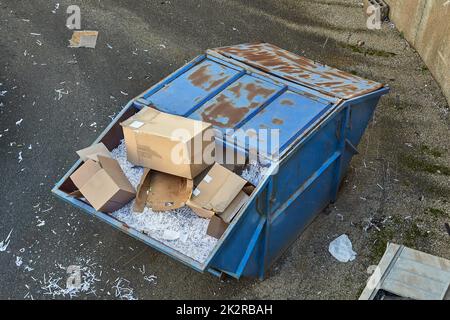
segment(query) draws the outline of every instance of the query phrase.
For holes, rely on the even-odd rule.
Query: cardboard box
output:
[[[161,112],[149,107],[145,107],[139,112],[122,123],[128,159],[131,163],[155,170],[186,178],[192,179],[214,162],[214,131],[212,125],[207,123],[182,117]],[[204,154],[209,155],[209,159],[204,158]]]
[[[80,151],[86,160],[70,177],[73,182],[83,196],[92,206],[95,210],[109,213],[118,210],[130,201],[135,197],[135,190],[124,174],[117,161],[109,157],[103,155],[103,152],[95,153],[107,147],[95,145],[90,149],[93,153],[88,152],[84,149]]]
[[[183,207],[191,196],[193,185],[193,180],[164,173],[152,170],[146,168],[141,179],[137,192],[136,200],[133,208],[135,212],[142,212],[146,206],[152,208],[153,211],[164,211],[177,209]]]
[[[215,163],[192,193],[192,197],[186,204],[198,215],[205,218],[212,218],[216,213],[219,214],[225,212],[226,210],[241,191],[247,181],[219,164]]]

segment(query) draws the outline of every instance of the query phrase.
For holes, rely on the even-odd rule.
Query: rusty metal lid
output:
[[[300,84],[328,95],[342,99],[349,99],[375,91],[384,86],[382,84],[356,76],[352,74],[327,66],[297,55],[271,44],[265,43],[256,43],[254,44],[243,44],[232,46],[218,48],[211,50],[224,56],[235,60],[286,80]]]

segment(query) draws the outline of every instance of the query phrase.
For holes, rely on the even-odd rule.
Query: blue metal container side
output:
[[[68,202],[199,271],[208,271],[216,275],[227,274],[236,278],[247,276],[264,278],[268,269],[314,218],[321,211],[336,198],[339,185],[361,138],[373,114],[379,99],[390,89],[380,84],[317,63],[266,43],[233,46],[209,50],[206,54],[196,58],[131,101],[97,140],[105,143],[110,150],[116,147],[123,136],[118,123],[145,106],[154,107],[162,111],[212,123],[224,136],[219,141],[228,146],[246,152],[257,147],[254,143],[229,133],[228,129],[280,129],[280,153],[265,149],[259,151],[267,153],[272,162],[268,173],[256,188],[247,204],[241,209],[224,234],[205,263],[200,263],[129,227],[106,214],[96,211],[90,206],[68,195],[73,186],[68,178],[81,162],[77,162],[53,189],[54,193]]]

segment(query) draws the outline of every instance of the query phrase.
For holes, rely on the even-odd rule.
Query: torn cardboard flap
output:
[[[112,156],[110,152],[103,143],[102,144],[101,142],[94,145],[88,147],[81,150],[76,151],[82,161],[86,162],[89,158],[95,161],[98,161],[97,155],[101,155],[105,157],[112,158]]]
[[[240,191],[223,213],[218,213],[218,214],[223,221],[227,223],[231,223],[231,222],[239,210],[246,204],[250,197],[243,191]]]
[[[193,185],[193,180],[149,169],[145,169],[138,188],[137,195],[134,207],[134,212],[143,212],[145,206],[151,207],[153,211],[164,211],[177,209],[183,207],[191,196]]]
[[[210,236],[220,239],[220,238],[226,230],[236,215],[239,211],[248,201],[250,197],[243,191],[241,190],[224,212],[216,215],[211,216],[209,224],[208,223],[207,234]]]
[[[73,182],[79,191],[95,210],[105,212],[112,212],[119,209],[130,201],[135,197],[135,190],[124,174],[118,162],[108,156],[101,155],[103,147],[96,145],[91,147],[99,152],[92,152],[92,150],[83,151],[80,156],[86,156],[86,160],[70,177]],[[97,159],[98,161],[92,160]]]
[[[211,124],[200,121],[165,113],[149,107],[145,107],[136,114],[121,123],[123,129],[128,161],[134,164],[158,171],[191,179],[207,168],[208,164],[214,162],[214,152],[215,148],[214,135],[214,131]],[[205,159],[203,155],[210,155],[210,159]]]
[[[193,207],[201,207],[216,213],[224,212],[233,200],[243,188],[247,181],[219,164],[215,163],[203,180],[199,184],[194,192],[189,204],[193,204]]]
[[[236,174],[222,166],[216,163],[203,178],[197,187],[193,190],[191,199],[186,203],[198,216],[209,219],[217,215],[223,214],[228,221],[231,221],[242,206],[249,198],[245,193],[241,191],[243,187],[247,182]]]

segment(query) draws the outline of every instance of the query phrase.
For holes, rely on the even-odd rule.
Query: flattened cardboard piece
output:
[[[193,192],[193,195],[189,203],[195,205],[195,207],[200,207],[218,213],[224,212],[233,200],[238,194],[247,182],[247,181],[224,167],[216,163],[209,171],[205,177],[208,177],[208,183],[204,178]]]
[[[142,213],[143,212],[145,207],[149,188],[150,184],[149,175],[150,169],[146,168],[145,168],[139,184],[137,188],[137,192],[135,202],[133,208],[134,212],[138,212]]]
[[[215,215],[211,218],[211,219],[208,225],[207,231],[207,235],[208,235],[217,239],[221,239],[220,238],[226,230],[228,228],[229,224],[225,222],[219,217]]]
[[[98,35],[98,31],[74,31],[72,35],[72,37],[69,41],[70,43],[69,47],[74,48],[79,48],[83,47],[90,48],[95,48]]]
[[[113,212],[120,208],[134,198],[135,194],[134,189],[124,174],[116,160],[98,155],[99,162],[89,159],[73,173],[70,177],[73,182],[87,201],[90,203],[95,210],[105,212]]]
[[[112,158],[112,156],[110,152],[103,143],[99,142],[101,143],[96,144],[80,150],[76,151],[82,161],[86,162],[89,158],[95,161],[99,161],[97,155],[101,155],[105,157]]]
[[[224,222],[229,224],[233,219],[237,213],[245,203],[247,203],[249,197],[244,191],[240,191],[233,201],[231,203],[226,209],[223,213],[218,214],[220,217]]]
[[[214,141],[214,132],[211,124],[200,121],[161,112],[150,107],[146,107],[120,124],[123,129],[128,161],[134,164],[158,171],[191,179],[193,178],[208,166],[203,159],[203,153],[207,154],[210,149],[212,154],[215,146]],[[203,137],[211,137],[210,141],[203,141]],[[195,149],[194,153],[191,149]]]
[[[176,209],[183,207],[191,196],[193,185],[193,181],[184,177],[180,177],[165,173],[156,171],[150,171],[150,188],[147,199],[147,205],[151,207],[155,211],[164,211]]]
[[[142,212],[145,206],[151,207],[153,211],[164,211],[177,209],[183,207],[191,196],[193,185],[193,180],[153,170],[146,169],[141,180],[138,190],[138,196],[135,202],[134,208],[136,212]]]

